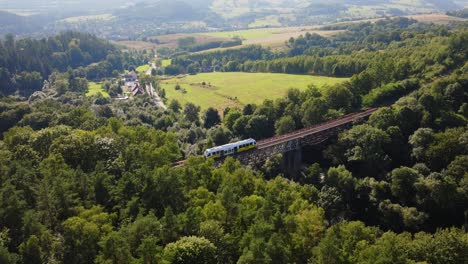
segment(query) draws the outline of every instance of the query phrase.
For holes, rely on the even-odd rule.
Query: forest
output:
[[[2,42],[0,39],[0,94],[5,96],[18,92],[23,95],[28,96],[34,92],[42,89],[43,81],[49,77],[53,72],[64,72],[70,69],[75,69],[75,76],[92,80],[100,79],[106,77],[115,77],[120,72],[133,66],[145,63],[146,56],[133,52],[122,52],[114,45],[107,41],[90,34],[68,31],[55,36],[37,40],[28,38],[22,39],[15,39],[12,34],[7,34]]]
[[[130,101],[118,101],[100,96],[86,97],[82,82],[87,80],[88,62],[110,63],[112,55],[122,59],[111,67],[118,72],[144,58],[144,54],[127,54],[95,38],[97,49],[80,42],[82,60],[74,61],[71,67],[59,67],[70,58],[64,55],[63,60],[42,60],[42,69],[13,56],[28,40],[2,42],[0,52],[15,63],[2,62],[3,71],[9,74],[0,82],[1,91],[10,91],[4,80],[15,81],[16,92],[10,92],[0,100],[0,263],[307,263],[466,263],[468,259],[468,78],[468,32],[466,24],[442,26],[424,25],[403,18],[375,24],[369,23],[354,25],[355,29],[329,40],[310,34],[290,41],[287,51],[277,53],[259,46],[182,56],[166,69],[183,72],[192,64],[199,64],[200,70],[216,66],[227,71],[254,71],[320,74],[351,77],[349,81],[319,90],[312,83],[306,91],[290,89],[284,98],[266,101],[258,105],[248,104],[241,108],[227,108],[220,114],[213,107],[202,112],[198,106],[169,100],[167,111],[157,110],[148,96],[140,95]],[[207,148],[250,137],[259,140],[330,120],[371,106],[380,108],[369,119],[358,123],[326,142],[306,168],[293,175],[284,174],[281,167],[281,156],[272,157],[263,164],[246,166],[229,157],[218,169],[213,161],[199,156]],[[21,98],[32,90],[19,81],[22,71],[48,82],[42,90],[46,97]],[[39,59],[53,52],[68,54],[76,46],[64,45],[27,58]],[[182,159],[188,159],[183,168],[173,168],[171,164]],[[91,61],[83,53],[102,52]],[[158,76],[140,80],[157,84]],[[64,37],[69,44],[78,42]]]

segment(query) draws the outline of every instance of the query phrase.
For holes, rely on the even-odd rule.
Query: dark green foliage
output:
[[[393,102],[397,99],[401,97],[418,88],[417,80],[411,79],[413,80],[407,80],[397,83],[393,83],[387,84],[383,86],[372,90],[370,93],[363,97],[363,106],[376,106],[384,104],[388,104],[389,102]]]
[[[407,18],[346,26],[350,32],[331,40],[312,35],[290,41],[291,48],[306,53],[292,58],[285,53],[276,54],[259,47],[213,53],[188,55],[175,59],[182,73],[191,63],[195,68],[226,67],[242,71],[248,65],[276,66],[286,71],[299,71],[316,67],[340,75],[356,74],[347,82],[319,90],[312,85],[303,92],[292,88],[283,98],[257,105],[248,104],[242,109],[225,109],[222,125],[218,112],[210,108],[200,120],[200,108],[188,103],[182,112],[179,102],[173,101],[168,112],[158,111],[150,98],[141,95],[128,101],[107,100],[98,97],[86,98],[82,96],[89,73],[83,67],[50,75],[46,87],[58,93],[44,98],[32,98],[28,103],[5,97],[0,104],[2,139],[0,145],[0,263],[360,263],[465,263],[468,246],[466,227],[468,195],[468,136],[466,126],[466,32],[445,27],[420,26]],[[215,169],[214,161],[199,156],[206,148],[249,137],[259,140],[333,119],[361,108],[362,103],[372,105],[389,105],[378,110],[366,121],[362,120],[316,147],[305,159],[315,164],[286,179],[281,155],[271,157],[256,170],[228,158]],[[70,39],[68,53],[78,62],[86,59],[82,42]],[[0,82],[17,84],[23,73],[0,70]],[[36,72],[25,70],[23,84],[39,85]],[[183,168],[171,168],[174,162],[187,158]],[[8,36],[1,45],[12,48],[15,42]],[[118,61],[118,55],[108,54],[106,61]],[[114,90],[108,81],[104,86],[106,90]],[[95,76],[101,76],[101,70],[94,68]],[[5,79],[2,73],[16,75]],[[144,83],[154,81],[143,76]],[[124,61],[138,60],[139,55]]]
[[[210,128],[221,123],[221,119],[217,110],[211,107],[205,111],[203,118],[203,123],[205,128]]]

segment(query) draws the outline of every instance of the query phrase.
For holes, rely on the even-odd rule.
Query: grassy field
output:
[[[284,47],[284,43],[291,37],[297,37],[300,35],[304,35],[306,32],[319,34],[325,37],[333,36],[342,31],[330,31],[320,30],[318,26],[302,26],[300,27],[287,27],[265,28],[259,28],[231,31],[206,32],[200,33],[186,33],[162,35],[151,37],[151,39],[158,40],[160,44],[155,44],[150,42],[138,41],[119,41],[115,43],[128,48],[139,50],[156,50],[160,48],[176,48],[178,45],[178,40],[184,38],[191,37],[195,38],[197,44],[201,44],[216,41],[225,41],[230,40],[234,37],[240,37],[243,41],[243,46],[255,44],[256,45],[261,45],[273,48]],[[253,23],[251,26],[260,26],[262,23],[275,24],[275,17],[270,17],[266,20],[259,20]],[[229,48],[239,48],[239,46]],[[214,51],[218,49],[210,49]]]
[[[200,33],[202,34],[213,37],[222,38],[228,38],[239,37],[243,39],[243,40],[247,40],[263,38],[271,35],[281,30],[278,28],[264,28],[262,29],[250,29],[246,30],[230,31],[210,32],[204,33]]]
[[[86,94],[86,96],[90,97],[96,94],[100,93],[105,97],[110,97],[110,96],[103,88],[101,83],[91,82],[89,82],[88,85],[88,91]]]
[[[144,64],[146,65],[142,65],[136,68],[136,71],[140,73],[146,72],[150,67],[148,64]]]
[[[165,90],[167,99],[176,99],[183,104],[191,102],[202,107],[202,109],[206,109],[211,106],[221,110],[228,106],[232,107],[235,106],[241,107],[246,104],[251,103],[261,104],[265,99],[274,99],[283,97],[289,88],[297,88],[304,91],[308,85],[313,84],[319,87],[335,84],[347,80],[346,78],[335,78],[318,76],[263,73],[218,73],[204,73],[196,75],[191,75],[181,78],[174,78],[161,81],[161,85]],[[181,85],[181,90],[174,90],[177,84]],[[205,85],[201,84],[205,81]]]
[[[166,59],[161,61],[161,65],[162,67],[166,67],[170,65],[171,65],[172,61],[171,59]]]
[[[280,16],[279,16],[271,15],[273,16],[269,16],[257,19],[252,23],[247,26],[250,28],[265,27],[270,26],[274,26],[278,27],[282,25],[279,21]]]
[[[111,14],[102,14],[100,15],[95,15],[83,16],[69,17],[65,19],[61,20],[63,21],[71,23],[84,22],[84,21],[97,20],[110,20],[114,18],[115,17]]]

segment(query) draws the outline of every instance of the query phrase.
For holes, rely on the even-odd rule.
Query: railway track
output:
[[[257,149],[263,149],[279,144],[283,143],[290,140],[300,138],[332,128],[356,121],[369,116],[379,108],[371,108],[361,112],[348,114],[337,119],[305,128],[283,135],[270,138],[263,140],[257,142]],[[186,160],[176,162],[172,164],[174,168],[183,167],[186,161]]]
[[[257,142],[257,148],[261,149],[269,147],[293,139],[300,138],[304,136],[307,136],[311,134],[319,132],[335,127],[358,120],[365,117],[369,116],[378,109],[376,108],[371,108],[362,112],[349,114],[337,119],[305,128],[283,135],[274,137]]]

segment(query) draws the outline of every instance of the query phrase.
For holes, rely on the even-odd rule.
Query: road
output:
[[[153,97],[155,101],[158,106],[166,111],[167,109],[166,105],[164,103],[161,99],[160,97],[154,89],[152,84],[149,84],[151,85],[146,87],[146,91],[149,95]],[[152,64],[151,62],[151,67],[146,71],[146,75],[151,75],[153,69],[156,69],[156,66],[154,62]]]

